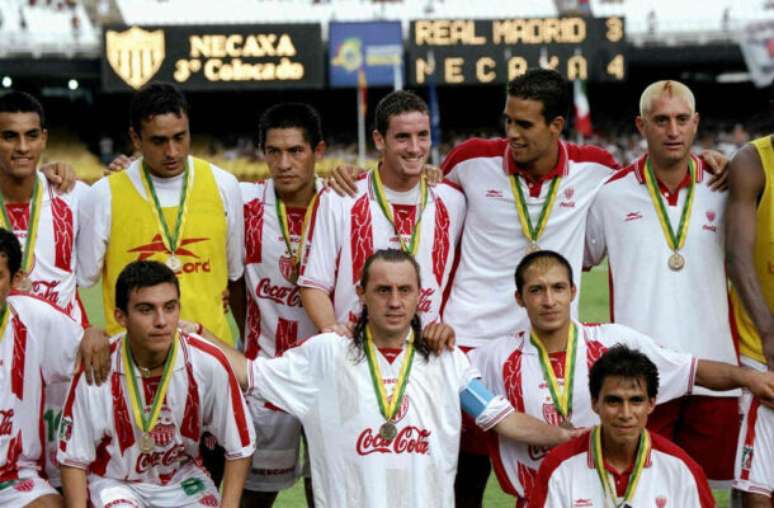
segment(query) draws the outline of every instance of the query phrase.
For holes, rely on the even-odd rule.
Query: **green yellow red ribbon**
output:
[[[399,372],[399,375],[391,398],[387,395],[378,361],[370,327],[366,325],[365,334],[365,339],[363,343],[365,355],[367,359],[372,382],[376,393],[380,411],[384,417],[388,422],[393,421],[404,395],[409,377],[415,354],[414,335],[412,330],[407,341],[406,350]]]
[[[510,178],[510,184],[523,234],[532,244],[536,246],[543,233],[552,211],[558,193],[561,177],[557,176],[552,179],[550,185],[548,194],[542,208],[536,225],[533,225],[529,214],[525,196],[518,181],[518,174],[513,174]]]
[[[418,251],[421,235],[421,218],[429,198],[429,192],[426,178],[423,174],[420,178],[420,204],[417,211],[417,215],[408,246],[404,241],[395,222],[392,206],[387,199],[381,179],[379,169],[377,169],[372,172],[372,183],[375,196],[380,207],[383,213],[392,226],[400,242],[401,250],[414,256]]]
[[[548,386],[553,403],[558,412],[559,412],[567,422],[572,412],[573,390],[577,348],[578,340],[578,331],[577,326],[573,321],[569,330],[565,355],[564,372],[564,390],[560,389],[558,380],[551,365],[550,357],[539,337],[532,331],[530,335],[530,339],[534,347],[538,350],[540,363],[544,378]]]
[[[647,430],[643,429],[640,436],[637,453],[633,468],[623,497],[620,502],[615,487],[611,482],[607,471],[605,467],[601,439],[602,430],[600,426],[596,426],[591,433],[593,462],[603,488],[606,500],[611,503],[613,507],[618,508],[623,506],[630,505],[635,495],[637,487],[650,452],[651,446],[651,439]]]
[[[151,197],[153,213],[159,225],[163,242],[168,252],[172,255],[174,255],[179,245],[185,221],[187,217],[187,211],[190,200],[190,196],[192,188],[191,183],[192,173],[186,160],[185,169],[183,175],[183,187],[181,191],[175,224],[174,233],[172,233],[170,228],[163,213],[163,209],[160,203],[147,166],[143,162],[140,174],[140,178],[147,197]]]
[[[689,158],[689,165],[690,183],[688,188],[686,201],[681,212],[680,221],[676,233],[672,226],[667,212],[667,208],[659,189],[657,180],[653,169],[651,160],[647,158],[644,176],[646,185],[657,214],[665,238],[669,247],[672,251],[677,252],[683,248],[685,244],[695,195],[695,188],[696,168],[693,158]]]
[[[43,194],[36,174],[35,178],[32,195],[30,202],[30,214],[24,247],[21,268],[24,274],[29,274],[32,270],[34,262],[34,253],[38,232],[40,215],[42,207],[42,198]],[[0,192],[0,209],[2,213],[3,227],[13,233],[13,226],[7,211],[5,200]]]

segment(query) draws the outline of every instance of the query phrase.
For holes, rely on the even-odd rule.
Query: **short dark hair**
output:
[[[188,116],[189,106],[185,97],[175,85],[163,82],[154,82],[142,88],[132,96],[130,107],[130,125],[136,134],[140,135],[142,121],[146,120],[158,115],[173,114],[180,116],[184,114]]]
[[[12,90],[0,96],[0,113],[36,113],[39,118],[41,128],[45,128],[45,115],[44,110],[41,104],[35,97],[30,94],[25,92]]]
[[[323,139],[322,123],[318,111],[313,107],[304,103],[282,103],[270,107],[260,116],[258,133],[260,149],[264,149],[267,135],[269,130],[274,129],[297,128],[301,130],[304,139],[313,150]]]
[[[0,228],[0,256],[5,257],[8,269],[11,277],[15,276],[21,267],[22,255],[21,246],[17,238],[14,233],[8,230]]]
[[[115,287],[115,303],[116,307],[126,313],[128,309],[129,294],[135,290],[154,286],[165,283],[170,283],[174,285],[179,297],[180,293],[179,282],[174,272],[164,264],[156,261],[149,261],[135,261],[126,265],[119,275]]]
[[[555,118],[561,116],[567,121],[571,105],[571,97],[569,83],[557,72],[552,69],[529,69],[525,74],[515,78],[508,83],[507,92],[508,96],[541,102],[543,106],[543,116],[546,123],[550,123]]]
[[[658,392],[659,384],[659,376],[657,367],[644,353],[621,344],[617,344],[604,353],[592,366],[589,373],[589,388],[593,401],[598,399],[605,377],[620,377],[635,380],[644,379],[646,383],[646,390],[649,398],[655,398]]]
[[[390,93],[381,99],[377,104],[374,115],[375,129],[384,136],[388,130],[390,119],[393,116],[411,112],[419,112],[429,115],[429,109],[426,102],[416,94],[412,92],[404,90],[398,90]]]
[[[570,284],[574,286],[573,271],[572,267],[566,258],[557,252],[549,250],[541,250],[529,254],[522,259],[515,270],[515,282],[518,294],[522,294],[524,283],[524,274],[530,267],[538,261],[544,259],[551,259],[566,269],[569,278]]]

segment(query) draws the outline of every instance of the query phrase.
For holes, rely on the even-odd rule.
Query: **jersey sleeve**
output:
[[[301,418],[317,404],[317,396],[320,383],[324,375],[323,365],[330,362],[331,357],[330,344],[337,336],[329,333],[312,337],[299,346],[286,351],[281,357],[271,359],[259,357],[254,360],[249,360],[247,365],[248,377],[247,396],[264,402],[268,402],[296,417]]]
[[[645,354],[657,367],[659,375],[659,388],[656,402],[660,404],[683,396],[692,392],[697,366],[697,359],[692,355],[667,349],[658,345],[653,339],[630,328],[619,325],[607,325],[618,342],[622,343]]]
[[[92,416],[96,414],[102,414],[96,406],[98,400],[90,401],[90,393],[105,388],[90,387],[86,382],[81,369],[73,378],[66,397],[59,429],[59,443],[57,453],[57,459],[60,464],[86,470],[95,459],[98,436],[103,433],[96,427],[99,419]]]
[[[242,199],[242,194],[239,183],[233,175],[213,165],[213,172],[220,190],[227,216],[227,226],[228,230],[227,249],[229,280],[233,281],[237,280],[242,276],[244,269],[243,259],[244,225]]]
[[[46,383],[68,382],[73,374],[76,357],[84,331],[80,324],[56,308],[44,302],[35,301],[34,312],[47,315],[45,319],[36,319],[33,324],[35,331],[35,339],[40,341],[41,359],[41,371]]]
[[[601,201],[598,194],[591,206],[587,218],[584,257],[583,265],[585,269],[598,265],[604,258],[606,254],[606,243],[604,225],[604,218]]]
[[[78,200],[78,230],[76,236],[76,242],[77,264],[76,273],[78,285],[82,287],[91,287],[100,279],[110,233],[111,215],[111,196],[108,178],[106,177],[97,182],[80,196]]]
[[[326,190],[321,193],[312,214],[305,241],[298,285],[302,287],[315,288],[330,293],[334,290],[335,283],[336,264],[341,244],[342,224],[339,204],[341,200],[333,192]]]

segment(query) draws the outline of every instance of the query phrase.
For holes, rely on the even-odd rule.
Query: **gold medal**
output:
[[[668,263],[669,268],[674,271],[678,271],[682,270],[685,264],[685,259],[680,253],[675,251],[669,258]]]
[[[178,257],[174,255],[170,255],[172,256],[168,257],[165,264],[174,272],[176,273],[180,271],[182,267],[182,263]]]
[[[379,435],[386,441],[392,441],[396,437],[397,433],[397,429],[394,423],[388,421],[381,425],[379,431]]]
[[[140,450],[144,453],[152,453],[155,449],[155,442],[150,432],[145,432],[140,435],[139,444]]]
[[[527,251],[528,255],[529,254],[540,251],[541,249],[539,245],[536,241],[531,241],[528,246]]]

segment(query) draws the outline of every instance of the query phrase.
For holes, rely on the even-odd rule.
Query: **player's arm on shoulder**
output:
[[[729,194],[725,217],[725,229],[726,255],[728,270],[735,289],[738,293],[762,340],[769,369],[774,371],[774,317],[768,307],[755,269],[754,254],[757,226],[757,215],[758,201],[766,185],[766,181],[761,160],[755,147],[749,144],[738,151],[730,163],[729,174]]]
[[[67,193],[72,190],[77,181],[77,175],[74,168],[69,164],[65,162],[54,161],[45,164],[41,166],[40,170],[47,180],[57,193]]]
[[[247,390],[248,386],[247,361],[243,353],[234,348],[198,323],[189,321],[181,320],[179,326],[182,331],[188,334],[194,334],[214,346],[220,349],[228,362],[232,372],[235,378],[242,390]]]

